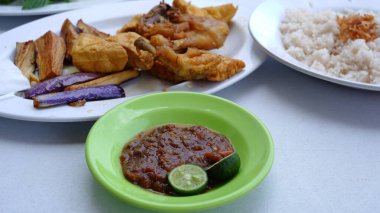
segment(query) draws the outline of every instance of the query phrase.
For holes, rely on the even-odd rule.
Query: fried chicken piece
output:
[[[243,61],[212,53],[208,51],[194,48],[188,48],[186,52],[182,54],[177,53],[172,49],[168,40],[161,35],[156,35],[151,38],[152,45],[156,47],[156,61],[154,67],[149,72],[163,79],[175,82],[190,80],[204,79],[211,81],[222,81],[231,77],[242,70],[245,66]]]
[[[91,72],[111,73],[112,72],[122,71],[127,64],[128,60],[128,55],[126,50],[120,44],[115,42],[111,42],[94,35],[88,34],[80,34],[77,40],[74,44],[72,51],[72,61],[75,66],[82,71]]]
[[[16,53],[14,62],[16,66],[20,69],[23,75],[28,79],[31,84],[34,84],[39,82],[38,78],[34,75],[34,73],[36,66],[35,46],[33,41],[31,39],[30,41],[24,42],[17,42],[16,45]]]
[[[174,8],[178,8],[181,12],[181,13],[186,14],[205,17],[210,17],[210,16],[207,11],[192,4],[190,3],[192,2],[187,2],[183,0],[174,0],[172,4]]]
[[[215,19],[222,21],[227,23],[230,22],[236,13],[238,9],[239,8],[232,5],[234,4],[227,4],[218,6],[210,7],[206,7],[201,9],[208,11],[206,12]]]
[[[107,41],[116,42],[123,46],[123,48],[127,51],[128,57],[128,62],[127,67],[131,68],[135,68],[144,70],[148,70],[152,68],[154,61],[154,59],[155,55],[148,51],[142,50],[141,50],[135,46],[135,41],[138,39],[144,39],[147,44],[150,41],[146,39],[138,34],[134,32],[128,32],[126,33],[120,33],[110,37],[106,38]]]
[[[177,75],[173,72],[172,71],[167,69],[160,61],[156,60],[152,68],[153,69],[148,70],[147,72],[159,78],[176,84],[184,81],[189,80],[189,79],[184,78]]]
[[[173,8],[162,2],[151,10],[150,10],[148,14],[143,15],[137,24],[136,31],[144,37],[149,38],[155,35],[160,34],[169,39],[174,41],[174,50],[184,50],[189,47],[193,47],[207,50],[221,47],[229,33],[229,28],[227,24],[221,21],[216,20],[212,18],[190,15],[181,13],[178,8]]]
[[[221,56],[221,62],[217,65],[216,69],[213,70],[208,74],[207,79],[209,81],[222,81],[227,79],[233,76],[241,71],[245,67],[245,63],[241,60],[235,59],[229,57],[223,56]]]
[[[71,61],[72,55],[72,48],[75,41],[78,38],[79,34],[75,27],[69,19],[66,19],[63,24],[61,28],[61,36],[63,37],[66,44],[66,51],[65,58],[70,61]]]
[[[117,31],[117,33],[132,32],[136,32],[136,27],[139,20],[141,19],[142,15],[143,14],[140,14],[136,15],[127,23],[122,26],[122,28]]]
[[[109,36],[109,34],[107,34],[98,30],[95,28],[87,24],[81,19],[77,22],[77,26],[80,32],[83,33],[91,34],[95,36],[102,37],[100,38],[105,38]]]
[[[227,24],[223,22],[210,18],[206,17],[195,16],[189,15],[183,15],[178,17],[178,21],[183,22],[189,23],[191,27],[190,31],[184,33],[184,37],[179,39],[174,40],[174,49],[177,50],[185,49],[189,47],[193,47],[201,49],[208,50],[221,47],[223,44],[229,33],[229,28]]]
[[[65,56],[66,48],[65,42],[61,37],[50,31],[49,31],[35,41],[35,46],[37,54],[37,60],[36,58],[37,65],[39,69],[39,77],[40,81],[42,81],[61,75],[63,68],[63,64]]]
[[[136,27],[136,32],[145,37],[149,39],[150,37],[155,35],[160,34],[170,39],[177,37],[179,33],[180,34],[185,31],[189,31],[190,27],[188,23],[172,23],[169,18],[169,16],[179,16],[181,11],[173,9],[170,5],[161,2],[160,4],[151,9],[148,13],[143,15],[138,21]]]
[[[197,16],[208,17],[228,23],[233,17],[236,13],[237,11],[237,7],[234,7],[233,4],[226,4],[218,6],[210,7],[200,8],[192,4],[183,0],[174,0],[173,3],[173,7],[178,8],[184,14],[194,15]]]

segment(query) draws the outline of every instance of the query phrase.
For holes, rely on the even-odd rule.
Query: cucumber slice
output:
[[[211,179],[216,181],[225,182],[229,180],[235,176],[238,172],[240,168],[240,157],[236,151],[235,152],[224,158],[223,159],[207,168],[206,171],[208,175]]]
[[[181,195],[192,195],[202,193],[205,189],[207,185],[208,179],[207,174],[203,168],[199,166],[192,164],[184,164],[173,169],[169,174],[168,179],[170,184],[177,193]]]

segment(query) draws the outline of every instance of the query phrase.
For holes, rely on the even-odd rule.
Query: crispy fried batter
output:
[[[220,56],[222,57],[221,62],[217,65],[216,69],[212,70],[210,74],[207,76],[207,80],[212,81],[222,81],[227,79],[233,76],[238,73],[245,67],[245,63],[242,60],[234,59],[224,56]]]
[[[358,15],[344,16],[340,18],[339,16],[335,17],[340,29],[340,33],[338,37],[341,41],[345,42],[349,40],[362,39],[366,40],[366,42],[372,41],[378,38],[376,31],[377,31],[377,26],[374,19],[374,16],[365,14],[366,15]]]
[[[226,4],[218,6],[210,7],[200,8],[192,4],[183,0],[174,0],[173,3],[173,7],[178,8],[179,8],[182,13],[185,14],[193,15],[197,16],[208,17],[228,23],[233,17],[237,11],[238,8],[233,6],[233,4]]]
[[[117,31],[117,33],[132,32],[136,32],[136,27],[139,20],[141,19],[142,15],[143,14],[140,14],[136,15],[127,23],[122,26],[122,28]]]
[[[194,5],[190,2],[187,2],[183,0],[174,0],[173,3],[172,2],[174,8],[178,8],[181,12],[181,13],[205,17],[210,17],[210,16],[207,11]]]
[[[209,15],[218,20],[225,22],[230,22],[236,13],[238,9],[239,8],[232,5],[234,4],[227,4],[223,5],[211,7],[208,7],[202,8],[207,11]]]
[[[72,51],[72,59],[73,63],[76,67],[82,71],[91,72],[98,72],[107,73],[120,71],[124,69],[128,62],[128,58],[127,51],[120,44],[115,42],[111,42],[96,36],[89,34],[80,34],[80,35],[74,44]]]
[[[177,83],[182,82],[188,80],[184,78],[177,75],[173,72],[172,71],[167,69],[163,64],[156,60],[152,68],[149,70],[147,72],[159,78],[173,83]]]
[[[177,82],[187,80],[192,80],[203,79],[211,81],[222,81],[234,75],[242,70],[245,65],[243,61],[234,59],[207,51],[194,48],[188,48],[186,52],[182,54],[177,53],[169,46],[170,42],[161,35],[156,35],[151,38],[151,42],[156,48],[157,53],[156,62],[152,70],[148,71],[152,74],[169,81]]]
[[[180,11],[173,8],[169,5],[162,2],[153,8],[146,14],[141,17],[137,23],[136,28],[136,32],[145,37],[149,39],[150,37],[155,35],[160,34],[170,39],[174,38],[185,31],[189,31],[190,27],[188,23],[173,23],[170,21],[170,17],[175,17],[180,15]]]
[[[128,62],[127,66],[130,68],[135,68],[145,70],[151,69],[153,65],[154,61],[154,54],[144,50],[139,50],[134,44],[136,40],[140,38],[145,40],[145,42],[149,43],[149,41],[138,34],[133,32],[130,32],[126,33],[121,33],[114,35],[116,36],[111,36],[105,40],[116,42],[122,45],[126,50],[128,54]]]
[[[183,15],[178,17],[178,21],[182,22],[189,23],[191,27],[191,31],[185,32],[183,38],[178,39],[174,40],[174,49],[179,50],[191,47],[208,50],[221,47],[223,44],[229,33],[229,28],[227,24],[223,22],[210,18],[197,16],[187,15]]]
[[[138,33],[147,38],[149,38],[155,35],[160,34],[169,39],[175,41],[173,48],[176,50],[185,50],[186,48],[193,47],[207,50],[221,47],[223,44],[229,32],[229,28],[227,24],[212,18],[190,15],[181,13],[179,9],[170,7],[170,6],[164,3],[160,3],[159,5],[150,10],[148,14],[143,15],[137,25],[136,29]]]

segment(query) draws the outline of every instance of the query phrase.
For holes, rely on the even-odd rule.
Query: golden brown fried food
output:
[[[196,48],[208,50],[221,47],[223,44],[229,33],[229,28],[227,24],[223,22],[210,18],[197,16],[186,15],[179,16],[177,20],[181,22],[189,23],[191,27],[191,31],[185,32],[183,38],[177,39],[174,40],[174,49],[177,50],[185,49],[189,47],[194,47]]]
[[[218,6],[210,7],[200,8],[192,4],[183,0],[174,0],[173,3],[173,7],[177,8],[184,14],[194,15],[196,16],[209,17],[225,22],[229,22],[233,17],[237,11],[237,7],[234,7],[233,4],[226,4]]]
[[[109,34],[107,34],[98,30],[95,28],[87,24],[81,19],[77,22],[77,26],[81,33],[85,33],[94,35],[95,36],[102,37],[100,38],[105,38],[109,36]]]
[[[177,75],[173,72],[165,67],[166,66],[156,60],[152,68],[153,69],[148,70],[147,72],[161,79],[174,83],[179,83],[185,81],[190,79],[186,79]]]
[[[148,70],[152,68],[154,61],[154,59],[155,55],[150,52],[143,50],[139,50],[134,44],[136,40],[140,38],[145,40],[145,42],[149,43],[149,41],[138,34],[133,32],[129,32],[127,33],[120,33],[110,37],[106,38],[107,41],[116,42],[123,46],[127,52],[128,56],[128,62],[127,67],[131,68],[135,68],[144,70]]]
[[[181,12],[181,13],[205,17],[210,17],[210,16],[207,11],[203,10],[203,9],[196,6],[192,4],[190,3],[192,2],[187,2],[183,0],[174,0],[172,4],[174,8],[178,8]]]
[[[208,51],[194,48],[188,48],[186,52],[182,54],[176,53],[170,46],[170,42],[161,35],[156,35],[151,38],[151,42],[156,48],[156,62],[153,68],[149,72],[163,79],[175,82],[187,80],[192,80],[203,79],[211,81],[222,81],[231,77],[242,70],[245,66],[243,61],[212,53]]]
[[[139,75],[139,72],[135,70],[125,70],[127,71],[123,71],[110,74],[103,77],[98,78],[94,80],[88,81],[83,83],[77,84],[72,85],[65,88],[66,91],[73,90],[75,90],[85,88],[98,86],[103,85],[107,85],[112,84],[117,85],[121,84],[126,81],[136,77]]]
[[[206,7],[201,9],[208,11],[206,12],[213,17],[213,18],[227,23],[230,22],[236,13],[238,9],[239,8],[232,5],[234,4],[227,4],[218,6],[210,7]]]
[[[160,34],[169,39],[175,41],[173,48],[176,50],[184,50],[189,47],[194,47],[207,50],[221,47],[223,44],[229,32],[229,28],[227,24],[212,18],[190,15],[181,13],[179,9],[170,7],[170,6],[162,2],[157,6],[150,10],[148,14],[143,15],[137,24],[136,31],[144,37],[149,38],[155,35]]]
[[[143,14],[139,14],[137,15],[136,15],[127,23],[122,26],[122,28],[117,31],[117,33],[130,32],[134,32],[136,31],[136,27],[139,20],[141,19],[142,15]]]
[[[35,41],[35,46],[37,54],[37,60],[36,58],[37,65],[39,69],[39,77],[40,81],[42,81],[61,75],[63,68],[63,64],[65,56],[66,48],[63,38],[50,31],[49,31]]]
[[[96,72],[107,73],[121,71],[127,66],[128,58],[127,51],[120,44],[115,42],[111,42],[96,36],[89,34],[80,34],[73,46],[72,53],[72,59],[74,66],[75,66],[82,71],[91,72]]]
[[[69,19],[66,19],[63,24],[61,28],[61,35],[64,39],[66,44],[66,52],[65,56],[67,60],[71,61],[72,55],[72,53],[71,55],[73,45],[76,39],[78,38],[79,34],[76,29],[75,27]]]
[[[172,23],[169,17],[175,17],[180,15],[180,10],[174,9],[169,5],[162,2],[160,4],[151,9],[148,13],[143,15],[138,21],[136,27],[136,32],[145,37],[149,39],[150,37],[155,35],[160,34],[170,39],[177,37],[182,33],[191,29],[188,23]]]
[[[34,75],[34,73],[36,65],[35,46],[33,41],[31,39],[30,41],[24,42],[17,42],[16,45],[16,53],[14,62],[16,66],[20,69],[23,75],[28,79],[31,84],[34,84],[39,82],[38,78]]]
[[[220,63],[217,65],[216,69],[213,70],[208,74],[206,79],[210,81],[222,81],[227,79],[233,76],[241,71],[245,67],[245,63],[241,60],[235,59],[228,57],[220,55],[221,59]]]

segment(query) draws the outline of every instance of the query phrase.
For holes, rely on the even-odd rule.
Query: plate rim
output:
[[[64,5],[66,4],[67,6],[62,8],[54,9],[44,7],[30,10],[19,10],[23,7],[22,6],[14,5],[0,5],[0,17],[15,16],[21,16],[19,17],[26,16],[33,16],[46,15],[58,13],[66,11],[79,9],[85,7],[89,7],[96,6],[100,4],[106,4],[98,0],[98,2],[93,5],[87,5],[92,3],[89,3],[91,2],[82,5],[78,2],[69,2],[65,3],[61,2],[54,4]],[[6,11],[2,10],[3,8],[4,7],[13,7],[14,11]],[[107,3],[114,3],[122,1],[126,1],[124,0],[108,0]]]

